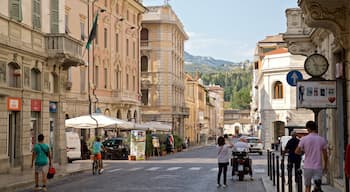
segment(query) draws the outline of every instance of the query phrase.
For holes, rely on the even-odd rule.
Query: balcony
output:
[[[82,42],[71,37],[65,34],[47,34],[45,38],[45,41],[49,59],[57,59],[61,66],[66,69],[70,67],[71,66],[77,66],[82,65],[84,64],[84,60],[82,58],[82,50],[83,44]]]

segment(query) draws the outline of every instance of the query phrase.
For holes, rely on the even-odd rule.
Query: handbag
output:
[[[47,179],[52,179],[54,176],[56,171],[54,167],[49,167],[49,169],[47,175]]]

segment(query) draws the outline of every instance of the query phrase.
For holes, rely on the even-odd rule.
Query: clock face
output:
[[[314,77],[319,77],[323,75],[328,69],[329,64],[328,63],[327,59],[322,55],[318,54],[312,54],[314,55],[310,55],[305,61],[304,66],[306,72],[310,75]]]

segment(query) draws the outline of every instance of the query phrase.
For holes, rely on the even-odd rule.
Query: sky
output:
[[[262,40],[267,36],[286,32],[286,21],[285,10],[288,8],[297,8],[297,0],[169,0],[168,2],[182,23],[189,38],[185,43],[185,50],[191,54],[197,56],[210,56],[216,59],[221,59],[236,62],[253,59],[254,50],[258,41]],[[143,0],[143,6],[163,5],[166,0]]]

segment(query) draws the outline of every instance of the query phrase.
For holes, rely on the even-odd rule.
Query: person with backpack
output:
[[[33,149],[32,156],[32,163],[31,165],[32,169],[35,161],[35,191],[47,191],[46,183],[47,179],[46,174],[48,169],[47,165],[52,166],[51,159],[51,155],[49,146],[43,142],[44,140],[44,135],[39,133],[38,138],[38,143],[35,144]],[[40,189],[39,184],[39,176],[40,172],[42,176],[42,186]]]

